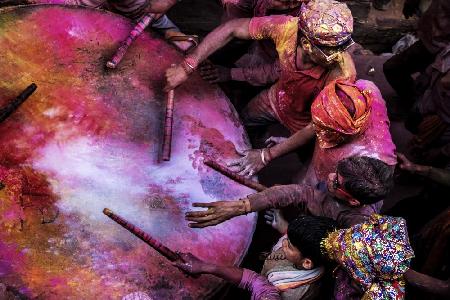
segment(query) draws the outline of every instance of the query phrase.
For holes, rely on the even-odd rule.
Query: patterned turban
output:
[[[314,125],[319,144],[321,148],[329,148],[334,147],[346,141],[348,138],[356,136],[364,132],[370,124],[370,117],[373,98],[372,91],[368,90],[361,90],[354,84],[344,81],[332,81],[321,91],[312,104],[311,109],[312,120]],[[345,104],[355,107],[354,113],[351,114]]]
[[[331,0],[314,0],[302,5],[299,15],[299,28],[306,37],[316,45],[336,47],[345,43],[351,39],[351,35],[353,31],[353,18],[350,10],[346,4]]]
[[[391,299],[399,300],[404,298],[404,284],[403,275],[409,269],[410,261],[415,255],[409,243],[405,219],[373,214],[368,221],[368,222],[356,225],[348,229],[339,230],[331,233],[322,242],[322,250],[331,259],[338,262],[363,288],[365,293],[362,299],[378,300]]]

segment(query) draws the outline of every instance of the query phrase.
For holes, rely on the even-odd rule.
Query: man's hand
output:
[[[287,232],[288,227],[288,223],[283,217],[280,210],[278,209],[269,209],[271,210],[267,210],[264,216],[266,223],[267,224],[271,226],[281,234],[286,234]]]
[[[245,214],[245,207],[242,201],[217,201],[219,202],[203,203],[193,203],[193,207],[200,207],[207,208],[207,211],[190,211],[185,214],[185,219],[193,223],[189,223],[189,227],[194,228],[202,228],[219,224],[234,217]]]
[[[208,63],[207,64],[203,64],[200,68],[200,76],[206,81],[210,83],[217,83],[226,82],[231,80],[231,72],[230,68],[224,67],[219,65],[215,65]]]
[[[174,262],[172,264],[180,269],[184,272],[190,275],[197,275],[207,273],[209,265],[195,256],[191,253],[177,253],[180,255],[181,259]]]
[[[289,138],[283,137],[270,136],[265,142],[266,147],[272,147],[278,144],[280,144],[288,139]]]
[[[404,154],[400,153],[398,153],[397,156],[399,161],[399,165],[400,169],[413,173],[415,173],[418,169],[418,165],[415,164],[408,160]]]
[[[150,0],[146,8],[146,12],[151,13],[157,13],[164,14],[174,5],[175,5],[177,1],[175,0]]]
[[[247,177],[251,177],[265,167],[261,157],[261,149],[253,149],[251,150],[247,150],[243,152],[238,152],[242,157],[238,159],[233,160],[226,165],[229,167],[236,167],[235,170],[240,175]]]
[[[164,91],[168,92],[168,91],[173,89],[184,82],[188,79],[188,75],[185,70],[181,65],[172,65],[171,67],[166,70],[166,85],[164,89]]]

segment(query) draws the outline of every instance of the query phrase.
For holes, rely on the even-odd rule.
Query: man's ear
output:
[[[304,258],[302,261],[302,266],[305,270],[309,270],[314,268],[314,265],[311,259],[307,258]]]
[[[340,188],[339,188],[335,191],[335,195],[339,198],[345,200],[346,203],[350,206],[356,207],[361,205],[361,202],[353,197],[344,190],[343,190]]]
[[[349,198],[351,199],[347,199],[350,206],[361,206],[361,205],[360,201],[354,198]]]

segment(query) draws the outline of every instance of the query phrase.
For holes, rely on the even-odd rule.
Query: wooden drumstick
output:
[[[103,213],[117,223],[139,238],[166,258],[171,261],[176,261],[181,259],[180,255],[168,248],[145,232],[114,213],[108,208],[104,208]]]
[[[2,122],[8,118],[11,114],[17,110],[20,105],[26,101],[37,88],[37,85],[34,83],[32,83],[15,99],[6,105],[4,108],[0,109],[0,122]]]
[[[165,116],[164,131],[163,141],[162,158],[165,161],[170,161],[171,153],[172,130],[173,124],[174,97],[174,90],[170,90],[167,94],[166,112]]]
[[[266,189],[267,189],[267,187],[241,175],[237,174],[226,167],[221,165],[215,161],[211,160],[204,160],[204,164],[208,166],[222,174],[239,183],[253,189],[257,191],[262,191]]]
[[[126,39],[126,40],[121,43],[121,45],[116,52],[110,61],[107,62],[106,67],[113,69],[119,64],[126,52],[129,47],[136,38],[144,32],[145,28],[150,25],[154,18],[153,14],[147,14],[140,19],[137,24]]]

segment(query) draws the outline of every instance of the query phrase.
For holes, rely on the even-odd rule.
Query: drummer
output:
[[[198,47],[180,64],[169,68],[166,73],[167,82],[166,91],[175,88],[186,80],[208,56],[229,42],[232,38],[249,39],[270,39],[275,43],[279,58],[281,71],[280,79],[268,89],[263,91],[249,103],[242,113],[243,121],[246,126],[259,126],[279,122],[289,129],[293,133],[305,127],[311,120],[310,107],[313,100],[327,83],[338,78],[346,79],[352,82],[355,80],[355,70],[353,62],[350,56],[345,50],[353,43],[351,36],[353,29],[353,19],[350,11],[346,5],[332,0],[316,0],[301,6],[299,17],[281,15],[232,20],[220,26],[208,35]]]
[[[152,27],[163,33],[166,40],[171,43],[183,52],[187,52],[192,48],[197,45],[197,37],[183,34],[180,30],[165,14],[168,10],[180,0],[107,0],[60,0],[52,1],[48,0],[49,3],[59,3],[67,5],[76,5],[94,8],[101,8],[109,10],[122,15],[135,21],[142,17],[149,12],[157,15],[157,20],[152,23]]]
[[[276,82],[279,77],[279,71],[278,55],[274,45],[269,39],[252,43],[250,47],[246,48],[247,42],[237,41],[234,46],[228,45],[234,51],[226,51],[224,48],[220,56],[214,56],[214,62],[219,65],[208,64],[202,65],[200,69],[200,74],[203,79],[211,83],[225,82],[230,80],[237,81],[244,81],[254,86],[264,86]],[[222,0],[224,11],[222,18],[223,22],[229,21],[233,19],[243,18],[262,17],[270,15],[286,15],[297,16],[299,12],[300,7],[303,2],[308,2],[308,0],[229,0]],[[248,52],[241,56],[241,49],[248,48]],[[232,62],[232,68],[225,67]],[[238,47],[241,43],[244,47]],[[234,61],[239,56],[238,60]]]
[[[371,215],[379,212],[379,202],[386,197],[393,185],[393,175],[390,167],[381,160],[365,156],[352,156],[339,161],[334,172],[328,175],[328,179],[313,186],[302,184],[296,184],[271,187],[261,192],[250,195],[243,199],[232,201],[222,201],[207,203],[194,203],[193,206],[207,208],[205,211],[186,212],[186,220],[191,221],[189,226],[193,228],[200,228],[216,225],[237,216],[253,212],[274,208],[281,208],[293,205],[297,207],[305,214],[329,217],[336,220],[341,228],[348,227],[365,221]]]

